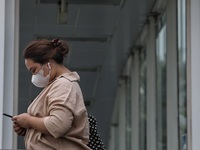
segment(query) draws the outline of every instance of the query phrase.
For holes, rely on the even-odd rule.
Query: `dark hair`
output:
[[[31,59],[35,62],[42,64],[43,64],[52,59],[59,64],[62,64],[63,62],[64,57],[68,54],[69,50],[68,45],[67,43],[58,39],[51,40],[43,39],[39,39],[41,40],[36,40],[31,42],[27,45],[23,51],[23,55],[24,59],[30,58]]]

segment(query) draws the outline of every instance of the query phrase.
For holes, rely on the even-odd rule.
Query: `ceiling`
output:
[[[119,79],[125,63],[136,40],[145,22],[146,17],[150,11],[154,3],[154,0],[75,0],[69,0],[67,4],[67,14],[65,14],[68,22],[60,24],[58,23],[59,11],[59,2],[55,0],[20,0],[20,50],[31,40],[39,38],[49,38],[49,39],[57,37],[68,42],[70,46],[70,53],[65,62],[65,63],[70,69],[78,72],[81,78],[80,86],[81,86],[88,110],[92,114],[96,116],[98,122],[101,135],[106,144],[107,144],[109,136],[109,127]]]

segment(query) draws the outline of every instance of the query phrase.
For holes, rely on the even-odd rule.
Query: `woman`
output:
[[[72,72],[64,66],[63,61],[64,56],[68,55],[68,45],[63,41],[56,39],[51,41],[43,39],[44,40],[37,40],[30,43],[24,50],[23,55],[25,60],[25,64],[27,68],[32,74],[32,78],[31,80],[34,85],[38,87],[44,88],[41,92],[30,105],[27,112],[13,117],[13,127],[15,132],[19,135],[25,135],[25,145],[26,149],[45,150],[53,149],[60,150],[91,150],[87,145],[89,137],[89,130],[88,117],[86,109],[84,103],[80,87],[79,88],[78,82],[80,78],[76,72]]]

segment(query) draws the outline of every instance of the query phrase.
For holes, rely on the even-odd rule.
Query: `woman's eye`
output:
[[[36,70],[35,68],[31,68],[30,70],[32,74],[35,74]]]
[[[33,74],[36,74],[36,69],[33,69]]]

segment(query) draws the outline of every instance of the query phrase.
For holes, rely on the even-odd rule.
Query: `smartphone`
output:
[[[8,114],[4,113],[3,113],[3,115],[8,117],[10,118],[14,117]]]

